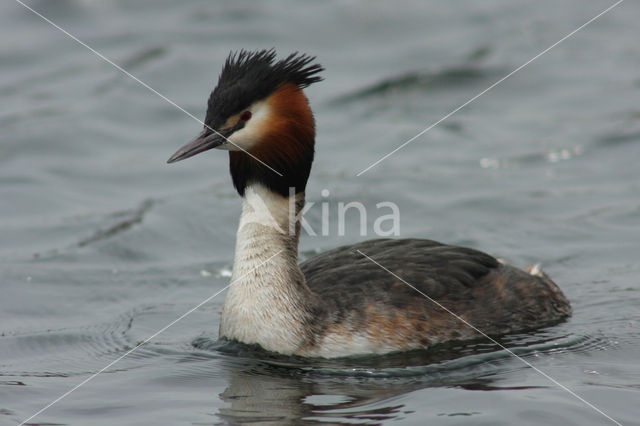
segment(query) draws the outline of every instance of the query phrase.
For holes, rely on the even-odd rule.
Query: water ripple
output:
[[[429,349],[383,355],[341,358],[337,359],[307,359],[299,357],[289,357],[267,352],[256,346],[221,340],[216,341],[201,336],[192,343],[195,348],[206,351],[215,351],[236,359],[251,360],[278,368],[292,369],[316,376],[338,377],[385,378],[415,377],[424,376],[434,383],[443,380],[447,381],[453,378],[457,381],[470,373],[475,377],[479,375],[494,373],[504,369],[514,369],[510,360],[514,356],[492,342],[452,343],[438,345]],[[501,343],[514,354],[525,359],[534,357],[556,355],[567,353],[582,353],[605,349],[613,345],[611,340],[596,336],[580,335],[554,336],[542,332],[537,334],[512,336],[501,339]]]

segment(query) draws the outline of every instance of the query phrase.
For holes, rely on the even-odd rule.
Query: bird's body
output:
[[[570,315],[570,305],[558,287],[538,268],[526,272],[503,263],[491,256],[472,249],[447,245],[424,239],[377,239],[335,249],[298,264],[299,214],[304,205],[304,191],[313,159],[315,134],[312,114],[301,88],[320,79],[315,74],[323,69],[317,65],[309,65],[313,58],[295,54],[274,64],[274,51],[244,52],[229,57],[209,102],[205,129],[198,138],[179,150],[169,161],[177,161],[211,148],[229,149],[232,181],[244,201],[237,237],[232,280],[223,308],[220,326],[220,337],[260,346],[267,350],[284,354],[326,358],[417,349],[448,341],[474,339],[484,334],[497,335],[537,328],[555,323]]]

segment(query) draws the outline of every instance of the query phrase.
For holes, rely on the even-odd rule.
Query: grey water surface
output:
[[[565,425],[614,424],[606,415],[625,425],[640,424],[640,38],[639,2],[625,1],[366,173],[356,174],[613,4],[607,1],[392,1],[266,2],[31,0],[27,4],[200,119],[222,64],[230,50],[275,47],[281,56],[296,50],[316,55],[326,69],[323,81],[306,90],[317,119],[317,155],[306,197],[316,204],[305,217],[319,235],[302,235],[301,256],[373,237],[373,220],[388,211],[375,206],[382,202],[395,202],[401,213],[400,236],[429,238],[481,249],[520,266],[540,261],[572,302],[574,314],[566,323],[500,341],[566,389],[488,340],[426,352],[342,361],[282,359],[252,349],[215,344],[223,292],[30,420],[30,424],[83,425],[346,424],[560,424]],[[231,185],[225,152],[210,152],[177,164],[165,165],[166,158],[201,129],[202,125],[13,0],[0,3],[0,425],[19,424],[228,285],[240,202]],[[358,216],[349,214],[346,236],[337,235],[337,204],[357,200],[367,207],[366,236],[361,236]],[[322,236],[323,204],[327,206],[329,230]]]

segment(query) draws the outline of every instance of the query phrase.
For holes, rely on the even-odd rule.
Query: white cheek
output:
[[[241,129],[232,134],[228,139],[230,141],[219,148],[233,151],[244,150],[248,150],[254,147],[260,139],[269,121],[269,110],[268,105],[264,103],[260,103],[251,107],[252,115],[250,120],[246,122],[244,128]]]

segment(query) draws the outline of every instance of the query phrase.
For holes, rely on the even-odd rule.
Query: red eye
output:
[[[244,111],[240,116],[240,120],[244,121],[248,121],[252,116],[252,113],[249,111]]]

